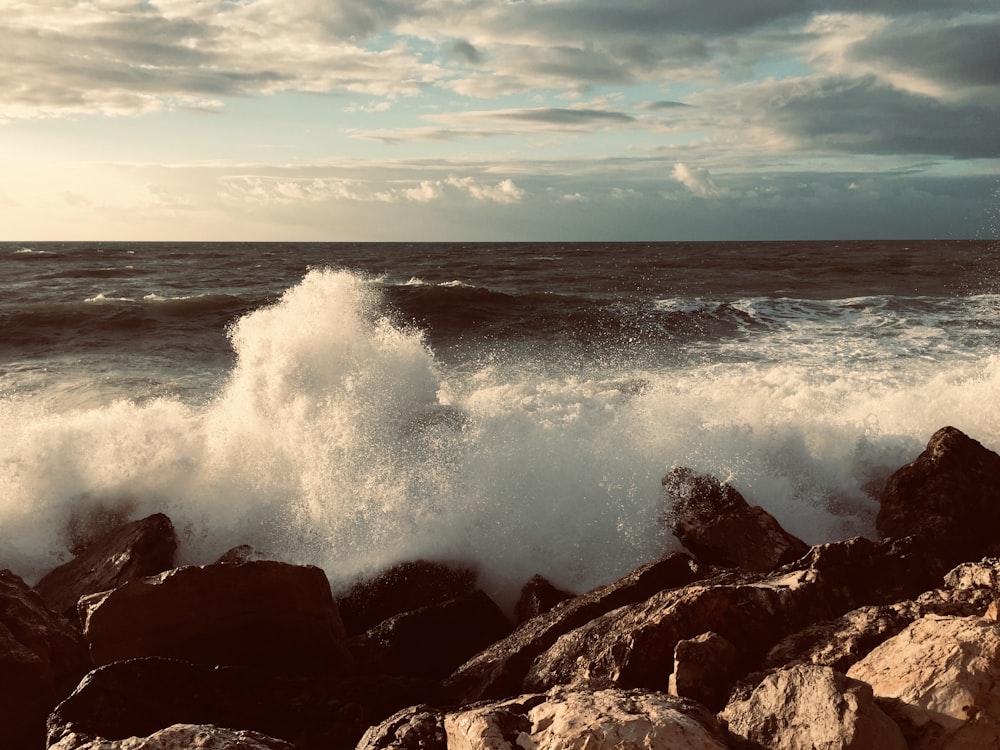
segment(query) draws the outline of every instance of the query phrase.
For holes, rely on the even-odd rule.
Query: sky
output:
[[[995,238],[1000,234],[1000,2],[992,0],[311,0],[0,0],[0,240],[503,241]]]

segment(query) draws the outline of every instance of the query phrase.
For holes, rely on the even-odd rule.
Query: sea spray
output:
[[[540,572],[561,586],[579,590],[613,579],[650,557],[677,546],[659,525],[665,507],[660,478],[675,464],[724,478],[809,543],[873,532],[874,494],[890,471],[912,459],[935,428],[952,423],[988,444],[1000,441],[1000,422],[984,405],[1000,393],[1000,359],[966,359],[944,365],[890,362],[882,370],[834,359],[817,368],[817,349],[801,360],[716,362],[673,368],[604,367],[539,351],[536,362],[509,359],[502,350],[458,365],[437,359],[422,331],[399,323],[379,284],[364,275],[317,268],[271,304],[242,317],[229,329],[236,363],[214,397],[191,404],[175,398],[117,401],[97,407],[62,410],[53,402],[12,395],[0,401],[0,564],[32,579],[69,556],[69,527],[87,514],[119,510],[134,518],[161,510],[172,517],[181,535],[181,562],[206,563],[236,544],[251,543],[265,556],[322,566],[337,588],[393,562],[422,557],[477,564],[488,591],[508,606],[527,577]],[[760,352],[777,350],[766,341],[755,344]]]

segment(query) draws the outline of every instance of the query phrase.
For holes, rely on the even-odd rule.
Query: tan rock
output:
[[[870,750],[906,750],[907,746],[899,727],[876,705],[871,688],[862,682],[850,679],[828,667],[813,665],[797,665],[773,673],[764,679],[746,700],[732,701],[719,716],[732,734],[770,750],[800,750],[804,748],[822,748],[826,750]]]
[[[995,624],[980,617],[946,617],[929,615],[918,620],[898,635],[882,644],[848,671],[849,676],[869,683],[893,717],[905,725],[912,750],[955,750],[967,748],[991,748],[1000,746],[1000,690],[995,689],[1000,682],[1000,631]]]
[[[47,750],[194,750],[201,748],[216,750],[294,750],[294,745],[256,732],[234,730],[208,725],[177,724],[143,738],[134,737],[118,740],[109,740],[102,738],[88,738],[73,734],[69,735],[51,747]]]

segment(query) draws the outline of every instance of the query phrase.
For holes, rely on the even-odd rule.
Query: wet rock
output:
[[[0,575],[0,747],[9,748],[43,747],[46,716],[59,701],[71,692],[72,688],[89,667],[86,645],[80,633],[67,619],[48,610],[39,595],[33,591],[17,576],[8,570],[1,570]]]
[[[89,672],[73,693],[54,710],[48,720],[49,744],[56,744],[71,736],[117,741],[133,737],[147,737],[175,724],[211,725],[251,730],[294,743],[299,750],[350,750],[370,725],[377,724],[402,707],[441,698],[434,681],[359,674],[341,678],[290,678],[239,667],[211,667],[173,659],[153,657],[116,662]]]
[[[358,745],[358,750],[417,750],[522,750],[526,748],[587,748],[591,750],[667,750],[674,748],[689,750],[725,750],[727,746],[724,733],[715,718],[697,703],[655,692],[614,690],[592,691],[565,690],[560,688],[544,694],[525,695],[501,701],[481,704],[447,712],[419,706],[396,715],[382,725],[371,729]]]
[[[871,688],[865,683],[850,679],[828,667],[812,665],[797,665],[771,674],[756,687],[748,699],[731,702],[719,715],[731,734],[745,741],[748,748],[765,748],[769,750],[796,750],[803,748],[905,750],[907,746],[899,727],[876,705]]]
[[[192,725],[178,724],[159,731],[147,737],[141,738],[135,737],[111,742],[104,738],[85,738],[71,734],[51,747],[47,750],[189,750],[193,748],[210,748],[214,750],[296,750],[293,744],[254,732],[228,729],[210,725]]]
[[[476,590],[477,572],[466,566],[419,560],[397,564],[372,579],[359,581],[344,593],[337,596],[337,604],[346,630],[349,635],[356,635],[366,631],[389,617],[430,605],[471,594]]]
[[[515,623],[520,624],[531,618],[549,611],[560,602],[572,598],[573,594],[555,587],[552,583],[540,575],[534,575],[523,587],[516,606]]]
[[[736,648],[731,642],[714,632],[707,632],[693,638],[678,641],[674,651],[674,667],[669,679],[668,691],[671,695],[692,699],[716,712],[725,705],[738,656]]]
[[[244,665],[286,674],[328,674],[343,671],[351,665],[345,634],[324,573],[319,568],[266,561],[244,563],[181,567],[153,577],[132,580],[117,589],[81,599],[80,612],[94,665],[144,656],[166,656],[207,664]]]
[[[1000,633],[995,622],[978,617],[946,617],[929,615],[916,621],[899,634],[880,645],[848,671],[848,676],[870,684],[881,705],[903,728],[912,750],[949,750],[995,747],[1000,743],[1000,692],[995,688],[1000,682]]]
[[[1000,457],[954,427],[944,427],[931,437],[926,448],[914,462],[897,470],[890,478],[883,493],[876,524],[880,539],[900,539],[910,536],[924,555],[940,556],[946,569],[959,562],[980,558],[1000,542]]]
[[[237,564],[259,560],[263,559],[251,545],[246,544],[242,544],[228,550],[215,560],[215,564]]]
[[[469,658],[510,633],[512,626],[497,605],[481,590],[470,595],[431,605],[388,618],[362,635],[351,639],[349,644],[359,663],[360,668],[385,673],[442,679]]]
[[[622,579],[560,603],[548,612],[526,621],[507,637],[482,651],[460,667],[444,683],[454,702],[465,703],[480,700],[507,697],[520,694],[522,683],[533,661],[563,635],[618,607],[645,600],[660,591],[674,589],[695,580],[699,574],[699,568],[687,555],[675,553],[640,567]]]
[[[689,468],[677,467],[661,480],[672,503],[667,515],[675,537],[700,560],[707,563],[738,567],[748,570],[766,572],[793,561],[805,554],[809,548],[803,541],[785,531],[773,516],[758,506],[751,507],[735,488],[710,476],[695,475]]]
[[[155,514],[146,518],[116,527],[109,531],[88,537],[86,544],[80,543],[80,553],[72,560],[56,568],[43,577],[35,587],[49,608],[77,622],[77,602],[83,596],[113,589],[132,579],[158,574],[173,567],[178,541],[174,528],[169,518],[162,514]]]

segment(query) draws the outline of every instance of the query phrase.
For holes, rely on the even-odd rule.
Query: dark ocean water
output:
[[[501,599],[537,571],[578,590],[613,578],[672,544],[658,529],[663,502],[659,480],[673,465],[687,465],[730,481],[809,543],[872,531],[876,489],[891,470],[912,459],[935,428],[952,423],[993,449],[1000,446],[1000,422],[991,406],[1000,392],[1000,248],[988,242],[806,243],[500,244],[0,243],[0,563],[30,578],[66,557],[66,528],[77,520],[108,508],[136,516],[163,509],[181,529],[185,562],[207,562],[232,545],[249,541],[265,554],[324,566],[335,584],[401,558],[421,556],[476,561]]]

